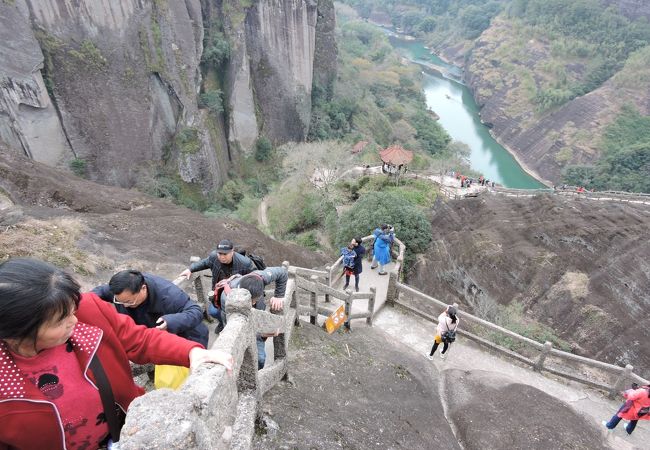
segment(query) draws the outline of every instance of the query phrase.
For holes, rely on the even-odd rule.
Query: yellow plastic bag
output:
[[[162,365],[155,365],[154,385],[156,389],[167,388],[176,389],[181,386],[189,375],[190,369],[182,366]]]

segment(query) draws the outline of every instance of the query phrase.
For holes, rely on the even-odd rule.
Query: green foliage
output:
[[[200,95],[199,100],[199,107],[203,107],[208,109],[211,113],[216,114],[223,112],[223,103],[222,98],[223,92],[219,89],[210,89]]]
[[[329,213],[335,209],[333,204],[324,197],[304,186],[295,186],[294,188],[286,192],[272,204],[268,212],[269,219],[275,233],[283,237],[289,237],[315,229],[324,223],[325,219]]]
[[[67,53],[76,59],[88,68],[96,70],[103,70],[107,65],[107,61],[95,44],[91,40],[85,39],[78,50],[71,50]]]
[[[632,107],[625,107],[615,122],[610,125],[605,131],[602,145],[603,155],[595,166],[567,166],[563,173],[563,180],[569,184],[583,186],[590,189],[603,190],[618,190],[636,192],[650,192],[650,116],[644,116]]]
[[[207,200],[202,194],[200,186],[196,184],[184,182],[178,174],[171,174],[160,168],[152,177],[141,177],[138,187],[141,190],[155,197],[168,199],[179,205],[195,210],[202,211],[207,208]]]
[[[443,152],[451,141],[450,137],[441,125],[436,121],[427,113],[422,110],[411,118],[411,123],[415,128],[417,132],[416,137],[421,144],[423,149],[432,154],[437,154]]]
[[[224,184],[217,195],[218,202],[226,208],[232,210],[236,209],[239,204],[243,199],[245,195],[245,186],[240,182],[232,179]]]
[[[269,139],[261,135],[257,140],[255,144],[255,149],[254,158],[259,162],[263,162],[268,160],[272,157],[273,147]]]
[[[425,213],[398,192],[374,192],[363,196],[353,204],[352,208],[341,215],[337,229],[332,231],[337,247],[349,242],[351,236],[370,234],[380,223],[390,223],[395,226],[396,234],[408,247],[412,253],[421,253],[426,250],[432,238],[432,232],[430,223]]]
[[[317,234],[313,231],[309,231],[296,236],[295,240],[297,244],[305,248],[316,251],[320,249],[321,247],[317,237]]]
[[[201,146],[201,141],[199,137],[199,130],[194,127],[185,127],[178,131],[174,139],[174,143],[180,152],[186,154],[192,154],[196,153],[200,150]]]
[[[552,343],[555,347],[567,351],[571,349],[570,344],[557,336],[555,330],[548,326],[530,319],[526,317],[523,304],[514,301],[506,306],[498,305],[498,311],[496,321],[497,324],[516,333],[541,343],[548,341]],[[519,341],[499,333],[493,340],[504,346],[513,350],[518,350],[526,345]]]
[[[69,166],[73,172],[74,173],[78,176],[80,177],[84,177],[86,176],[87,164],[86,160],[85,160],[81,158],[75,158],[70,161]]]
[[[204,42],[204,49],[201,62],[209,64],[215,67],[218,67],[229,59],[231,51],[230,44],[225,36],[222,32],[214,31],[207,35],[206,33],[206,38]]]

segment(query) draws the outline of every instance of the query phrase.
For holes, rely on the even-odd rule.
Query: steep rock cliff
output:
[[[0,3],[0,53],[0,139],[11,148],[46,163],[66,167],[74,158],[85,164],[86,176],[94,181],[131,187],[150,166],[173,168],[184,182],[195,183],[205,192],[221,185],[238,154],[250,152],[260,132],[277,143],[304,139],[309,125],[319,6],[323,12],[325,42],[320,61],[334,71],[337,51],[333,39],[334,14],[332,0],[262,0],[258,2],[234,0],[78,0],[72,3],[53,0],[18,0]],[[198,108],[197,97],[202,87],[201,58],[203,51],[204,25],[214,26],[213,19],[223,28],[231,47],[229,61],[223,66],[224,115]]]

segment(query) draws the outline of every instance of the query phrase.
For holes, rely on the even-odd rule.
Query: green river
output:
[[[423,85],[427,106],[440,117],[439,122],[454,140],[466,143],[471,148],[470,161],[471,168],[481,173],[488,179],[511,188],[545,188],[546,186],[525,172],[512,155],[491,136],[487,127],[481,123],[478,108],[469,89],[460,82],[461,72],[459,68],[449,64],[434,55],[420,42],[402,39],[389,34],[390,42],[402,55],[423,66]],[[434,70],[427,70],[426,65],[433,65],[445,72],[445,77]]]

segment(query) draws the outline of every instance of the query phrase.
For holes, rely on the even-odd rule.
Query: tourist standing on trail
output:
[[[360,275],[362,271],[363,265],[363,258],[366,253],[366,249],[363,245],[361,237],[357,236],[351,241],[354,246],[354,250],[357,255],[355,259],[354,273],[355,279],[355,291],[359,293],[359,285]],[[346,279],[346,284],[348,284],[347,281]]]
[[[130,316],[136,324],[161,329],[199,343],[207,348],[208,342],[209,330],[203,322],[203,310],[199,304],[190,299],[187,293],[171,282],[155,275],[133,270],[123,270],[113,275],[108,284],[96,287],[92,291],[105,301],[114,304],[118,312]]]
[[[385,275],[388,273],[384,270],[384,266],[389,263],[391,259],[390,252],[390,246],[394,240],[394,229],[391,225],[383,224],[372,232],[375,238],[373,250],[373,259],[371,269],[375,269],[379,264],[379,275]]]
[[[192,273],[206,269],[210,269],[212,274],[212,288],[221,280],[227,279],[236,274],[245,275],[256,270],[257,268],[251,259],[239,253],[234,252],[234,245],[230,240],[226,239],[220,241],[216,249],[210,253],[207,257],[197,262],[191,264],[189,268],[185,270],[179,275],[189,279]],[[216,316],[219,323],[216,332],[218,333],[223,329],[224,325],[220,315]]]
[[[345,276],[345,284],[344,289],[348,289],[350,278],[354,273],[355,262],[357,258],[357,254],[354,249],[354,244],[352,240],[347,246],[341,248],[341,252],[344,276]]]
[[[428,359],[432,360],[433,356],[441,342],[443,343],[443,349],[440,355],[443,360],[446,356],[445,354],[448,350],[450,345],[455,341],[455,337],[459,322],[457,315],[457,311],[456,307],[452,305],[448,305],[444,312],[438,317],[437,333],[434,339],[434,343],[429,354],[427,355]]]
[[[129,316],[117,313],[114,307],[98,298],[94,293],[80,293],[80,285],[71,275],[47,263],[31,259],[10,259],[0,265],[0,449],[49,449],[53,450],[110,447],[110,441],[117,442],[125,413],[134,399],[145,391],[134,383],[129,360],[142,364],[149,363],[196,367],[205,362],[219,363],[232,370],[233,361],[231,355],[218,350],[205,350],[199,344],[158,329],[136,325]]]
[[[637,424],[638,420],[650,420],[650,385],[646,385],[639,388],[637,385],[633,385],[633,388],[625,391],[622,394],[626,400],[616,413],[608,422],[604,421],[602,422],[605,427],[610,430],[614,429],[622,419],[629,421],[625,428],[626,432],[631,435]]]

